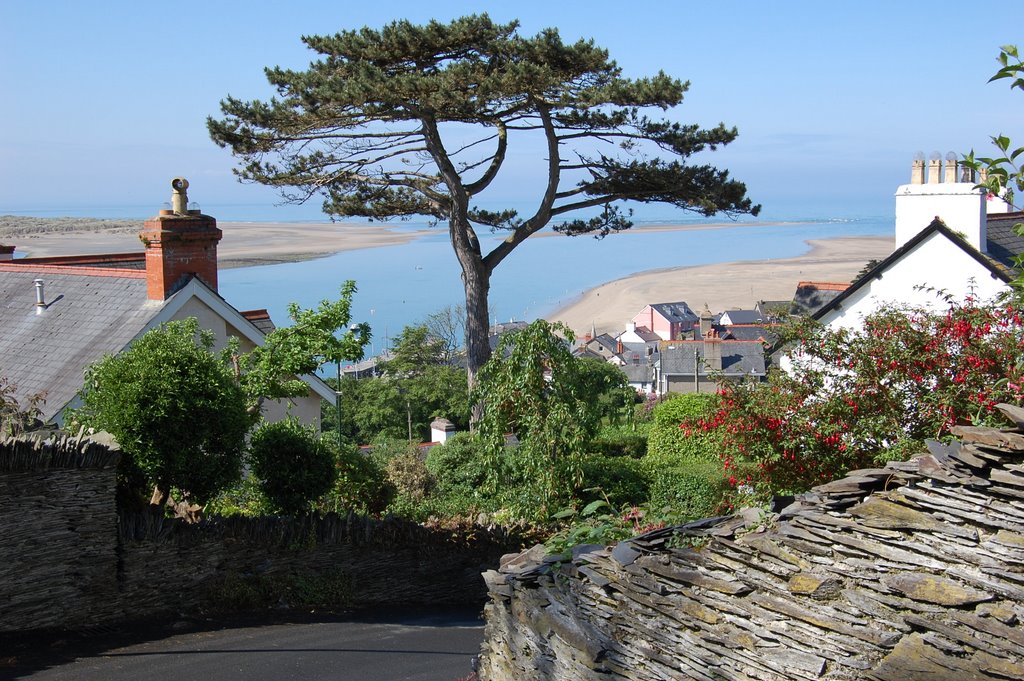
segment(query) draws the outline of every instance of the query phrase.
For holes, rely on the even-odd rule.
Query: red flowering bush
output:
[[[1003,423],[993,406],[1000,402],[1019,403],[1024,395],[1024,329],[1020,310],[1011,303],[982,305],[970,297],[964,304],[949,300],[944,313],[887,306],[867,318],[861,330],[832,330],[805,324],[793,330],[792,373],[777,372],[768,383],[729,384],[720,391],[718,406],[702,416],[686,420],[681,426],[685,433],[714,432],[721,438],[720,457],[730,485],[750,484],[758,493],[773,494],[800,491],[854,470],[921,451],[924,439],[947,437],[950,427],[961,423],[986,424]]]

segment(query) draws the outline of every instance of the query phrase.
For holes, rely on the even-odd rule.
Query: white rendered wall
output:
[[[917,289],[922,286],[945,290],[962,302],[971,291],[981,300],[987,300],[1007,290],[1007,285],[1001,280],[993,278],[989,270],[940,233],[934,233],[885,271],[881,279],[872,279],[843,302],[840,309],[831,311],[821,319],[821,323],[834,327],[861,328],[863,318],[885,303],[930,307],[940,309],[945,306],[935,293]]]
[[[982,253],[987,251],[985,227],[985,219],[987,204],[985,191],[976,189],[972,183],[941,183],[937,184],[909,184],[900,186],[896,191],[895,220],[895,247],[899,248],[928,226],[937,216],[952,230],[963,234],[968,242]]]

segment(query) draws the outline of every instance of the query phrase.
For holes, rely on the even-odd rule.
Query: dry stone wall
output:
[[[0,631],[26,628],[81,627],[96,623],[95,603],[117,598],[117,523],[114,470],[120,454],[108,440],[60,437],[43,440],[29,438],[0,440]]]
[[[119,452],[110,439],[84,439],[59,436],[45,441],[26,439],[0,441],[0,634],[43,629],[79,629],[122,621],[203,612],[214,608],[245,606],[228,592],[262,587],[270,583],[331,585],[334,605],[359,606],[434,604],[479,606],[487,597],[481,572],[498,564],[501,554],[522,549],[525,540],[499,527],[432,528],[396,519],[380,520],[354,515],[292,520],[287,518],[213,519],[193,524],[142,514],[118,514],[115,504],[115,475]],[[273,605],[288,606],[287,592]]]
[[[541,546],[503,560],[502,569],[485,574],[490,594],[480,676],[485,681],[557,679],[563,681],[694,679],[706,680],[871,679],[879,680],[1024,679],[1024,410],[1003,406],[1018,430],[959,428],[962,443],[930,446],[931,452],[881,468],[857,471],[803,495],[779,514],[720,517],[649,533],[611,547],[581,546],[562,559],[545,557]]]

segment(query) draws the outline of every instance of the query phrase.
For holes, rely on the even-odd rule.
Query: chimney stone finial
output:
[[[919,150],[914,156],[912,165],[911,184],[920,185],[925,183],[925,154]]]
[[[172,195],[172,209],[174,214],[179,215],[184,215],[188,213],[188,202],[187,189],[189,185],[188,180],[182,177],[177,177],[172,180],[171,185],[173,190]]]
[[[951,151],[947,153],[946,158],[945,169],[943,183],[957,183],[957,155]]]
[[[942,162],[942,157],[939,151],[935,151],[930,155],[928,166],[928,184],[939,184]]]

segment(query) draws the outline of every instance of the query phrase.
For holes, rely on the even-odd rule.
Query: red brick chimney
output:
[[[198,209],[189,210],[187,193],[188,181],[184,178],[175,178],[172,182],[172,208],[161,210],[159,215],[145,222],[140,237],[146,247],[145,255],[148,299],[153,300],[164,300],[176,291],[188,275],[196,275],[215,291],[217,290],[217,243],[223,236],[213,217],[202,215]]]

